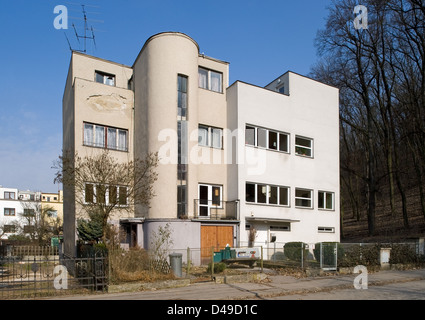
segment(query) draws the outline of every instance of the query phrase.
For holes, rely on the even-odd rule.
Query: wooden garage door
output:
[[[201,255],[202,263],[209,263],[211,259],[212,249],[210,248],[214,247],[215,252],[225,248],[227,244],[233,248],[233,226],[201,226]]]

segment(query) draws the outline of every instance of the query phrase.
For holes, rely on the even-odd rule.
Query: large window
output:
[[[199,75],[198,82],[199,88],[201,88],[216,92],[222,93],[223,89],[222,78],[223,78],[222,73],[214,71],[199,67],[198,72],[198,77]]]
[[[269,129],[257,127],[250,125],[246,125],[245,134],[245,141],[246,145],[284,152],[289,152],[289,134]]]
[[[320,191],[318,193],[318,207],[319,209],[330,210],[334,210],[334,193],[330,192]]]
[[[99,71],[96,71],[95,74],[95,80],[96,82],[112,86],[115,86],[115,75],[110,74]]]
[[[313,208],[312,195],[312,191],[313,190],[296,188],[295,191],[295,205],[296,207],[305,208]]]
[[[128,151],[128,130],[88,123],[84,123],[84,131],[83,144],[86,146],[105,148],[113,150]]]
[[[313,157],[313,141],[312,139],[298,136],[296,136],[295,141],[295,153],[298,155],[309,157]]]
[[[223,130],[219,128],[210,127],[202,125],[199,125],[198,130],[198,142],[200,146],[212,147],[213,148],[222,149],[222,144]]]
[[[86,204],[98,203],[108,205],[128,206],[128,191],[127,187],[123,186],[119,186],[107,185],[100,184],[86,183],[85,186],[84,199]]]
[[[251,203],[264,204],[285,206],[289,206],[289,187],[254,183],[246,182],[246,202]]]

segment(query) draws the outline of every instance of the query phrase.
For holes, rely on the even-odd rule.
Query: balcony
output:
[[[198,199],[194,199],[194,219],[217,220],[239,220],[239,200],[229,201],[221,201]]]

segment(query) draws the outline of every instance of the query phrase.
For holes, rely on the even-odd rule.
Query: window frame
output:
[[[326,211],[335,211],[335,194],[334,192],[319,190],[318,193],[318,209]],[[331,201],[332,207],[330,208],[327,207],[327,199],[329,195],[331,197]],[[320,206],[320,202],[321,194],[323,194],[324,195],[323,200],[323,207]]]
[[[9,217],[13,216],[16,216],[16,208],[11,208],[5,207],[3,213],[5,214],[3,215]],[[6,209],[7,211],[9,213],[6,213]],[[11,213],[12,212],[14,213]]]
[[[304,137],[306,136],[295,135],[295,144],[294,142],[295,150],[295,155],[308,158],[314,158],[314,139],[312,138]],[[297,144],[297,139],[305,140],[310,142],[310,146],[305,146],[298,143]],[[303,150],[310,150],[310,155],[303,153],[299,151],[300,149]]]
[[[218,93],[223,93],[223,73],[215,70],[210,69],[200,66],[198,66],[198,86],[199,88]],[[219,91],[215,90],[213,90],[212,85],[212,75],[215,74],[219,75],[219,87],[220,85]],[[201,85],[200,78],[200,70],[206,72],[206,86]]]
[[[224,208],[223,203],[223,185],[211,184],[202,183],[198,183],[198,206],[197,210],[198,214],[197,214],[199,218],[209,218],[211,215],[211,209],[222,209]],[[201,199],[201,187],[207,187],[207,203],[201,203],[201,200],[205,200],[206,199]],[[219,190],[219,204],[214,204],[215,198],[214,200],[214,195],[213,193],[215,188]],[[201,215],[201,208],[207,208],[207,215]]]
[[[84,199],[83,203],[86,205],[91,205],[100,203],[106,206],[115,204],[116,207],[129,207],[128,199],[128,195],[126,190],[125,193],[125,203],[123,203],[123,196],[121,193],[121,189],[127,189],[128,187],[122,185],[118,185],[102,184],[90,182],[86,182],[85,187],[83,193],[83,199]],[[92,199],[88,201],[87,194],[87,186],[91,186],[92,190]],[[104,195],[101,194],[97,195],[97,189],[99,186],[106,189]],[[116,202],[111,202],[111,195],[115,194]],[[102,202],[98,202],[98,196],[102,196]],[[110,191],[114,187],[115,192]]]
[[[16,200],[16,192],[10,191],[4,191],[4,199],[7,200]],[[10,196],[13,195],[12,197]]]
[[[198,145],[204,147],[215,148],[213,149],[223,150],[223,129],[221,128],[206,125],[200,124],[198,126]],[[199,140],[200,136],[199,131],[200,128],[207,131],[206,144],[204,143],[201,144]],[[214,136],[213,131],[215,130],[219,130],[220,137],[219,142],[219,146],[214,146]]]
[[[290,199],[290,187],[288,186],[277,185],[271,184],[261,183],[249,182],[245,182],[245,203],[248,204],[263,205],[268,206],[289,207],[291,206]],[[248,185],[254,186],[254,201],[247,201],[249,194],[251,199],[252,195],[247,193]],[[263,189],[263,187],[266,187],[264,198],[265,202],[259,202],[259,192],[260,188]],[[286,190],[287,204],[281,204],[281,194],[282,190]],[[269,202],[272,198],[272,188],[276,188],[276,203]]]
[[[281,131],[262,127],[249,124],[245,124],[245,146],[249,146],[283,153],[290,154],[290,133],[285,132]],[[254,144],[250,144],[252,142],[247,140],[248,134],[247,135],[248,130],[253,130],[254,136]],[[276,135],[276,148],[270,147],[270,135]],[[281,148],[282,145],[281,142],[283,136],[286,137],[286,141],[285,148]],[[248,140],[252,140],[252,136],[248,136],[251,138]]]
[[[320,233],[335,233],[335,227],[328,227],[318,226],[317,230],[319,234]]]
[[[95,70],[95,82],[114,87],[116,87],[116,75],[114,74],[109,73],[97,70]],[[108,83],[107,78],[113,78],[113,84]],[[102,81],[103,82],[97,81],[101,79],[97,76],[102,77]]]
[[[295,206],[296,208],[305,209],[314,209],[314,201],[313,197],[314,197],[313,191],[312,189],[302,188],[295,188],[295,194],[294,192],[295,202]],[[308,191],[310,194],[310,198],[303,197],[297,196],[297,191]],[[297,200],[306,201],[310,201],[310,206],[306,206],[300,205],[297,204]]]
[[[125,152],[129,152],[129,130],[127,129],[109,126],[87,122],[83,122],[83,146],[89,147],[100,148],[109,150]],[[101,143],[97,141],[97,137],[96,130],[98,128],[103,128],[103,138]],[[108,137],[112,131],[115,131],[115,145],[113,146],[108,142]],[[125,145],[122,149],[120,146],[120,133],[125,132]],[[92,127],[89,130],[91,138],[86,140],[86,128]]]

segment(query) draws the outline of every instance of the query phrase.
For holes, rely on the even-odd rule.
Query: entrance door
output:
[[[199,217],[210,217],[211,213],[211,209],[223,209],[222,200],[222,186],[201,184],[199,186]]]
[[[214,251],[218,251],[225,248],[228,245],[233,247],[233,226],[201,226],[201,264],[208,264],[211,260],[212,251],[212,247],[214,247]]]

